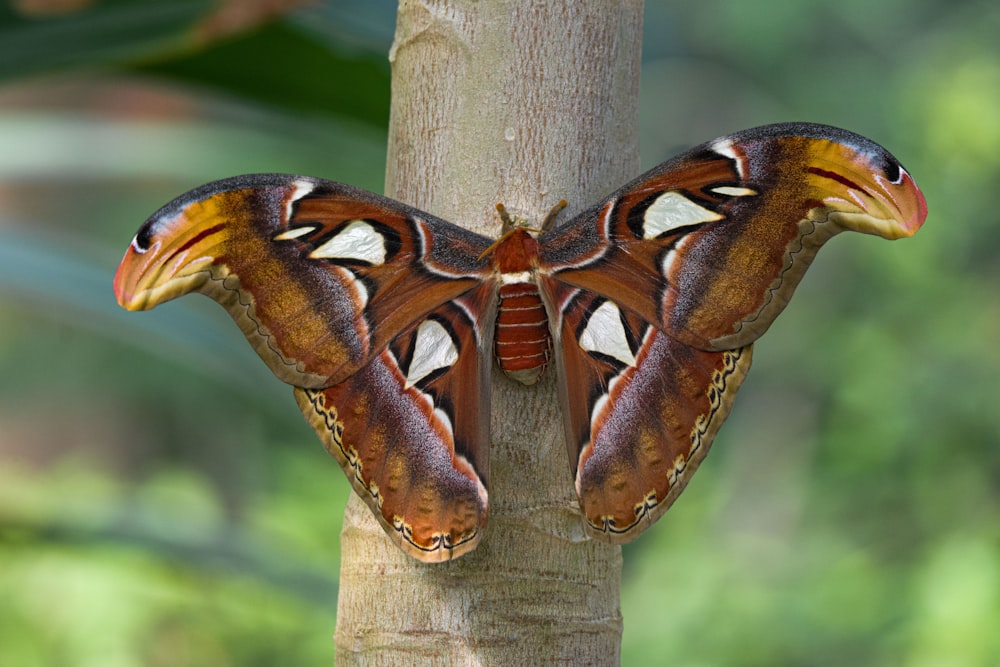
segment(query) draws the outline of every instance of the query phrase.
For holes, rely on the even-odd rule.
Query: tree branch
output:
[[[570,216],[638,173],[637,121],[642,2],[582,3],[575,0],[424,0],[401,0],[393,52],[393,81],[386,194],[493,238],[500,228],[494,205],[502,201],[513,213],[539,221],[560,198],[568,199]],[[525,388],[494,374],[489,528],[477,550],[451,563],[423,565],[394,548],[362,502],[353,496],[345,517],[336,645],[338,664],[618,664],[622,620],[619,607],[620,548],[588,540],[577,508],[556,397],[554,369],[536,387]]]

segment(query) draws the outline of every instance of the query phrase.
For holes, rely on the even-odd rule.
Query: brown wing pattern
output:
[[[202,292],[225,307],[256,351],[280,379],[296,386],[317,388],[337,383],[357,371],[398,334],[431,309],[477,286],[489,268],[479,257],[490,241],[393,201],[349,186],[305,177],[266,174],[238,177],[206,185],[181,197],[159,210],[141,227],[125,255],[115,279],[115,291],[121,305],[132,310],[146,309],[192,291]]]
[[[650,171],[593,208],[540,238],[539,280],[553,332],[567,442],[582,509],[591,532],[612,542],[634,539],[676,499],[707,452],[750,365],[751,345],[781,312],[819,247],[839,231],[852,230],[893,238],[912,235],[924,221],[927,205],[911,178],[888,152],[863,137],[823,125],[787,124],[750,130],[702,145]]]
[[[666,333],[698,348],[720,350],[742,346],[760,337],[784,307],[819,247],[836,233],[850,229],[891,239],[913,235],[926,217],[926,203],[910,176],[886,150],[863,137],[835,128],[809,124],[783,124],[749,130],[702,145],[648,172],[587,212],[542,237],[541,268],[565,282],[611,298],[657,325]]]
[[[301,410],[393,540],[406,552],[423,561],[447,560],[473,549],[487,520],[490,354],[497,287],[481,255],[491,242],[401,204],[349,186],[302,177],[257,174],[210,184],[184,195],[154,214],[137,233],[116,274],[115,291],[121,305],[132,310],[145,309],[192,291],[204,293],[225,307],[273,373],[293,386]]]
[[[750,367],[752,346],[717,352],[699,350],[668,336],[637,315],[600,296],[553,281],[543,282],[543,293],[552,311],[560,314],[555,348],[567,445],[582,511],[589,529],[599,537],[618,542],[630,541],[656,520],[677,498],[710,448],[714,436],[728,414],[737,390]]]
[[[356,491],[371,508],[389,536],[406,552],[423,561],[433,562],[452,559],[476,547],[487,521],[489,465],[489,376],[491,357],[479,351],[489,349],[492,327],[494,288],[486,283],[478,289],[436,309],[386,347],[369,364],[342,383],[322,389],[295,389],[295,395],[301,409],[331,454],[337,458]]]

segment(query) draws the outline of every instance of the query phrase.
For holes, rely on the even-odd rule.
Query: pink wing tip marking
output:
[[[914,235],[923,225],[928,213],[928,209],[925,197],[908,172],[900,167],[900,177],[893,187],[894,192],[891,198],[899,213],[899,224],[906,237]]]
[[[130,269],[134,260],[132,247],[130,246],[118,267],[115,274],[113,284],[114,294],[119,305],[124,308],[130,310],[134,294],[134,281],[130,280]]]

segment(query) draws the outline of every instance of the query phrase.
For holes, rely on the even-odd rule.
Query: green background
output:
[[[165,201],[203,182],[240,173],[278,171],[320,176],[380,191],[384,169],[393,2],[328,2],[220,37],[205,28],[216,4],[199,0],[94,1],[77,11],[41,16],[6,7],[0,10],[0,665],[330,665],[337,592],[339,523],[349,484],[304,423],[287,388],[270,375],[223,312],[204,298],[183,299],[142,315],[118,310],[110,290],[114,268],[139,224]],[[846,127],[888,146],[918,180],[931,213],[917,237],[895,243],[854,235],[837,238],[821,253],[789,308],[756,348],[754,369],[702,470],[668,515],[624,552],[624,664],[989,666],[1000,664],[1000,228],[994,201],[1000,182],[1000,3],[912,0],[773,3],[648,1],[646,13],[641,113],[643,165],[650,167],[683,148],[746,126],[803,119]]]

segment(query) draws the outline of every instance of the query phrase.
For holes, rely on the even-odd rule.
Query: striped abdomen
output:
[[[527,385],[534,384],[546,366],[551,351],[551,343],[546,312],[535,284],[530,281],[501,285],[495,340],[495,353],[501,368],[509,377]]]

